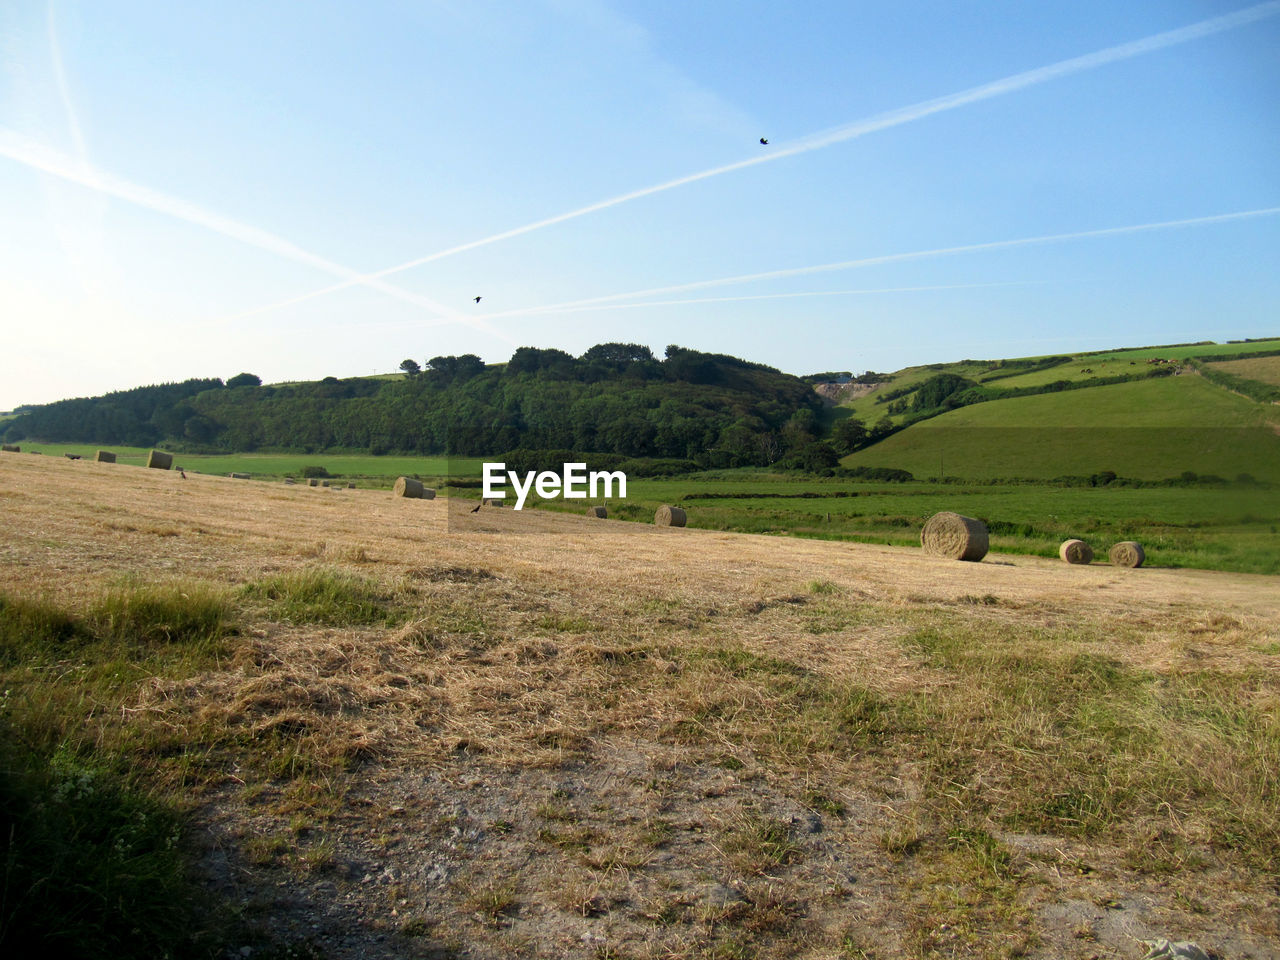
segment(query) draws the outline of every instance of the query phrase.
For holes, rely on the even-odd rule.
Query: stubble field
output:
[[[28,767],[67,805],[91,788],[174,811],[201,896],[147,925],[142,901],[121,938],[143,956],[146,936],[185,955],[251,946],[256,956],[555,957],[1141,957],[1145,938],[1190,939],[1230,957],[1280,958],[1280,808],[1280,592],[1273,577],[1189,570],[1071,567],[1044,558],[991,554],[980,564],[947,563],[910,548],[647,527],[557,514],[450,510],[446,501],[398,501],[383,491],[293,487],[16,454],[0,457],[0,587],[4,720]],[[9,879],[2,919],[11,943],[55,943],[58,930],[29,924],[52,894],[20,898]],[[119,829],[98,861],[127,846]],[[9,840],[21,861],[25,833]]]

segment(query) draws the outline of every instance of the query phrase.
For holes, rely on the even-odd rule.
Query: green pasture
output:
[[[1144,360],[1149,358],[1182,359],[1189,357],[1207,357],[1276,350],[1280,350],[1280,338],[1249,342],[1175,346],[1158,346],[1118,350],[1076,355],[1079,359],[1090,361],[1084,365],[1111,358]]]
[[[1245,472],[1258,479],[1280,480],[1280,438],[1275,429],[1280,412],[1221,389],[1196,376],[1185,375],[990,402],[964,407],[916,424],[844,459],[845,465],[892,467],[908,470],[918,478],[947,476],[975,480],[1014,478],[1049,479],[1111,471],[1125,478],[1154,480],[1177,477],[1186,471],[1232,479]]]
[[[886,404],[878,403],[878,398],[898,389],[915,385],[939,373],[950,373],[982,383],[989,377],[996,377],[990,381],[992,387],[1009,388],[1045,385],[1059,380],[1078,381],[1142,373],[1152,368],[1146,361],[1157,358],[1181,360],[1190,357],[1210,357],[1280,349],[1280,339],[1246,343],[1207,344],[1198,346],[1152,347],[1074,354],[1072,359],[1049,368],[1003,377],[1009,368],[993,368],[992,362],[968,361],[907,368],[897,374],[892,382],[884,384],[865,396],[841,405],[844,410],[870,424],[884,417]],[[1230,367],[1224,364],[1225,370],[1265,382],[1280,382]],[[1280,377],[1280,359],[1265,369],[1278,371],[1271,375]],[[1035,361],[1041,357],[1020,358]],[[1263,364],[1273,358],[1264,358]]]
[[[626,497],[607,502],[611,518],[652,522],[653,511],[664,502],[686,509],[690,527],[899,545],[919,545],[919,529],[930,515],[945,509],[983,519],[989,526],[993,551],[1054,557],[1062,540],[1077,537],[1088,541],[1102,560],[1113,543],[1130,538],[1143,543],[1151,566],[1204,568],[1259,573],[1280,573],[1280,497],[1274,489],[1257,487],[1065,487],[1040,484],[972,485],[926,483],[870,484],[831,479],[781,480],[762,475],[714,476],[629,481]],[[531,507],[583,513],[588,501],[531,501]]]
[[[374,456],[367,454],[283,454],[261,453],[211,454],[176,453],[173,465],[194,473],[224,475],[234,472],[245,473],[256,479],[281,479],[286,476],[300,477],[305,467],[323,467],[330,476],[385,482],[388,487],[400,475],[443,478],[455,473],[480,474],[482,460],[477,458],[453,459],[441,456]],[[68,443],[21,443],[23,452],[37,452],[47,455],[77,454],[86,459],[93,459],[98,449],[108,449],[117,454],[117,464],[145,466],[150,448]]]

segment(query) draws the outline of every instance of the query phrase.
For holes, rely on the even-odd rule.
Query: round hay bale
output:
[[[321,481],[320,486],[327,488],[331,486],[331,481],[326,479]]]
[[[662,504],[655,513],[654,524],[659,526],[685,527],[687,519],[687,513],[681,508]]]
[[[1143,548],[1139,543],[1132,541],[1123,541],[1115,544],[1109,551],[1109,558],[1112,565],[1129,568],[1141,567],[1145,559],[1145,553]]]
[[[95,460],[96,462],[105,463],[116,463],[117,458],[114,452],[100,449],[96,451]]]
[[[348,481],[346,485],[346,489],[355,489],[357,484],[353,481]]]
[[[167,470],[172,469],[173,458],[172,454],[156,450],[150,450],[146,467]]]
[[[988,551],[989,543],[987,527],[981,520],[967,517],[945,510],[930,517],[922,529],[921,543],[927,553],[946,558],[973,562],[980,561]]]
[[[21,452],[20,446],[16,445],[4,444],[0,446],[0,451],[5,452]]]
[[[239,479],[246,480],[250,479],[250,475],[246,473],[238,473],[234,472],[229,474],[230,478],[235,479]]]
[[[395,482],[393,486],[393,493],[395,496],[414,499],[419,498],[423,498],[425,489],[421,481],[412,478],[401,476]]]
[[[295,485],[296,481],[292,478],[284,478],[284,485]]]
[[[308,486],[313,487],[319,487],[319,480],[316,478],[308,478]]]
[[[64,453],[65,457],[70,460],[78,460],[82,458],[82,455],[69,453]]]
[[[588,516],[599,518],[607,518],[608,514],[606,506],[598,505],[596,506],[589,506],[586,511]]]
[[[1068,539],[1061,544],[1059,550],[1059,558],[1068,564],[1079,565],[1086,565],[1092,562],[1094,555],[1092,548],[1084,541],[1077,539]]]
[[[504,500],[500,498],[489,498],[482,501],[483,505],[500,508],[504,505]]]

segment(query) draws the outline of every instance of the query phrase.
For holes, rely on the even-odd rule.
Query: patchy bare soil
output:
[[[384,957],[937,957],[1138,958],[1154,936],[1193,940],[1227,958],[1280,958],[1280,908],[1266,763],[1280,741],[1280,587],[1274,578],[1200,571],[1071,566],[1037,558],[990,555],[979,565],[940,561],[917,550],[672,529],[490,508],[450,515],[447,501],[401,501],[384,492],[292,487],[9,453],[0,457],[0,590],[79,604],[121,577],[237,585],[316,566],[351,572],[385,587],[400,612],[393,626],[302,625],[246,605],[232,656],[215,671],[143,681],[120,711],[210,748],[189,786],[206,882],[276,940],[333,958]],[[1119,724],[1131,756],[1096,782],[1060,782],[1109,763],[1097,745]],[[1021,673],[1044,669],[1068,687],[1089,670],[1104,678],[1059,701],[1052,680],[1027,686],[1028,711],[1019,713]],[[1232,691],[1231,720],[1204,709],[1203,690]],[[1250,803],[1247,822],[1231,826],[1234,797]],[[1124,713],[1127,690],[1142,711]]]

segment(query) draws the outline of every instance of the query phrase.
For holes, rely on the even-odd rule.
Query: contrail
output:
[[[517,316],[584,309],[617,301],[751,282],[854,269],[871,266],[993,250],[1046,244],[1091,238],[1114,236],[1235,221],[1280,214],[1280,206],[1206,216],[988,242],[885,255],[830,263],[733,276],[633,291],[536,307],[484,314],[482,318],[486,320]]]
[[[1268,0],[1242,10],[1030,70],[951,94],[928,100],[820,132],[762,154],[642,188],[496,234],[438,251],[373,273],[365,274],[300,296],[246,311],[235,316],[246,316],[300,303],[356,284],[378,279],[447,257],[521,235],[688,184],[819,149],[1061,78],[1186,43],[1280,14],[1280,0]]]
[[[514,342],[508,335],[492,327],[481,318],[468,316],[435,301],[372,277],[364,277],[356,271],[310,252],[274,234],[223,216],[182,200],[109,174],[81,159],[77,160],[21,135],[15,131],[0,126],[0,155],[37,170],[194,225],[200,226],[246,244],[342,278],[345,286],[362,285],[441,315],[449,320],[474,327],[510,343]]]
[[[88,153],[78,116],[71,97],[62,57],[56,25],[54,0],[49,0],[47,7],[47,30],[50,53],[56,85],[65,111],[68,125],[76,155],[81,161],[88,165]]]

